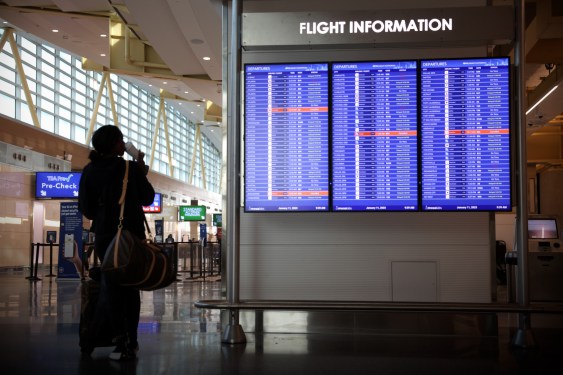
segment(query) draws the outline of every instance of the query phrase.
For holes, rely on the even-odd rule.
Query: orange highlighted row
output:
[[[451,130],[445,131],[445,134],[452,135],[472,135],[481,134],[485,135],[496,134],[509,134],[509,129],[479,129],[477,130]]]
[[[271,196],[328,196],[328,191],[273,191]]]
[[[328,107],[297,107],[277,108],[271,108],[270,112],[280,113],[283,112],[328,112]]]
[[[363,137],[376,136],[414,136],[418,135],[416,130],[411,130],[409,131],[367,131],[355,132],[354,135],[357,136]]]

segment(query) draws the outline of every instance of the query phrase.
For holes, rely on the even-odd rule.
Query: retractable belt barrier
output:
[[[30,275],[26,279],[33,281],[38,281],[42,279],[37,276],[38,271],[39,261],[39,254],[45,247],[49,247],[49,274],[45,275],[45,277],[52,277],[57,276],[53,272],[53,247],[59,247],[59,244],[53,243],[31,243],[30,250]]]
[[[208,242],[203,248],[200,242],[175,242],[160,244],[161,247],[173,246],[175,265],[179,273],[189,273],[188,279],[195,279],[201,277],[205,280],[205,276],[213,276],[221,274],[221,249],[220,242]],[[38,281],[42,279],[38,277],[39,259],[39,253],[47,247],[49,248],[49,273],[44,277],[53,277],[57,275],[53,273],[53,248],[58,248],[60,245],[56,243],[31,243],[30,248],[30,259],[29,264],[30,274],[25,278],[31,281]],[[86,243],[83,245],[82,270],[82,275],[85,275],[86,270],[90,264],[90,258],[94,253],[94,243]],[[100,262],[94,254],[92,263],[95,267]],[[186,263],[189,257],[189,265]]]
[[[179,274],[187,274],[186,279],[192,279],[203,278],[204,281],[207,276],[221,275],[221,249],[220,242],[208,242],[204,245],[200,242],[189,241],[187,242],[181,241],[179,242],[174,242],[161,244],[161,246],[174,246],[174,250],[177,258],[176,265]]]

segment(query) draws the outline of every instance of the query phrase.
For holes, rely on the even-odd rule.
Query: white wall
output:
[[[241,290],[240,299],[306,300],[392,301],[392,262],[435,262],[437,273],[435,277],[437,302],[491,302],[491,292],[489,230],[489,213],[456,213],[270,213],[241,213]],[[420,285],[421,290],[427,289],[432,280]],[[410,280],[401,280],[408,285]]]

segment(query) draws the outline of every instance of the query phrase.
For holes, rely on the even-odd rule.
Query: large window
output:
[[[41,128],[77,142],[85,144],[87,135],[102,77],[102,73],[82,70],[81,58],[15,34],[26,76],[38,114]],[[134,142],[148,156],[151,151],[160,101],[158,97],[116,75],[110,75],[119,125],[126,138]],[[173,176],[170,168],[164,129],[160,123],[154,157],[153,170],[188,183],[195,142],[195,124],[173,106],[167,104],[166,109]],[[33,124],[9,42],[0,53],[0,113],[27,123]],[[199,165],[199,158],[204,157],[207,190],[219,193],[221,161],[220,153],[210,140],[202,134],[203,156],[196,149],[196,176],[193,180],[194,186],[203,187],[203,181]],[[99,107],[95,127],[113,123],[111,103],[104,94]],[[0,29],[0,36],[5,32]]]

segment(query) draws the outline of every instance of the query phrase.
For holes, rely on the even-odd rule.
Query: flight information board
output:
[[[482,58],[484,59],[426,60],[421,61],[421,144],[422,210],[427,211],[436,210],[459,211],[478,210],[511,211],[510,129],[509,58]]]
[[[303,64],[259,64],[245,65],[245,211],[329,211],[329,165],[328,64],[305,63]]]
[[[417,61],[401,61],[397,62],[341,62],[332,64],[332,210],[337,211],[413,211],[418,210],[417,76]]]

